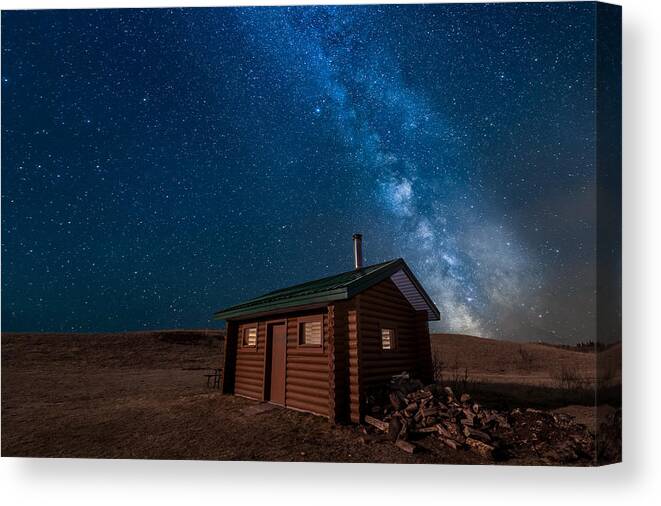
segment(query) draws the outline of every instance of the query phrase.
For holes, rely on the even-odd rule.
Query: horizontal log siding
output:
[[[421,336],[421,324],[418,314],[391,280],[387,279],[360,294],[360,328],[359,339],[361,383],[362,390],[387,381],[394,375],[406,371],[417,376],[422,372],[421,359],[422,340],[429,340],[428,333]],[[382,350],[380,328],[390,324],[396,327],[395,350]]]
[[[303,311],[296,313],[278,315],[253,321],[247,320],[239,322],[228,320],[228,329],[233,329],[233,338],[226,347],[228,359],[226,363],[227,391],[251,398],[261,400],[269,397],[265,391],[265,370],[269,370],[268,364],[267,329],[270,324],[287,323],[287,349],[285,386],[286,406],[322,415],[329,416],[329,385],[328,342],[329,322],[326,308],[313,311]],[[298,318],[317,316],[323,318],[323,347],[313,349],[298,347]],[[243,329],[257,325],[257,349],[241,348],[241,338]]]
[[[236,394],[259,400],[263,399],[264,361],[264,357],[266,346],[266,326],[265,322],[247,322],[239,325],[238,340],[238,345],[236,361],[235,385],[234,390]],[[241,337],[245,328],[253,327],[257,325],[257,346],[256,350],[248,348],[241,348]]]
[[[305,315],[288,316],[287,323],[287,356],[286,379],[286,406],[322,415],[329,416],[329,366],[328,362],[329,340],[329,319],[327,314],[318,314],[323,320],[323,348],[306,348],[298,345],[298,328],[299,322],[298,317],[302,316],[309,317],[318,315],[306,313]]]

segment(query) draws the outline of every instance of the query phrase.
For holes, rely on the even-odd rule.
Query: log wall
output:
[[[391,280],[388,279],[359,294],[359,322],[360,378],[363,390],[389,381],[391,376],[406,371],[427,381],[431,361],[429,336],[426,318],[421,322],[422,316],[410,304]],[[381,327],[395,327],[394,350],[383,350],[381,342]]]
[[[266,344],[266,322],[261,321],[259,322],[249,322],[243,323],[238,326],[238,341],[234,390],[236,394],[259,400],[263,399],[264,377],[264,367]],[[248,328],[257,326],[257,348],[243,347],[241,341],[244,329]]]
[[[298,342],[298,326],[299,322],[296,316],[287,318],[287,351],[286,402],[287,406],[323,415],[329,417],[329,368],[328,359],[329,343],[328,316],[325,311],[317,315],[323,319],[323,346],[319,348],[300,346]]]
[[[267,328],[270,323],[284,322],[287,327],[287,349],[285,387],[285,402],[286,406],[330,417],[330,393],[329,382],[331,369],[329,365],[329,319],[326,308],[312,312],[308,311],[253,321],[238,322],[228,322],[228,329],[236,328],[232,335],[228,334],[226,349],[230,352],[225,366],[225,379],[223,391],[259,400],[268,400],[268,377],[265,384],[265,373],[269,368],[266,362],[270,359],[267,339]],[[300,318],[318,317],[323,320],[323,338],[321,347],[311,347],[299,345],[298,327]],[[257,348],[241,346],[243,330],[257,325]]]

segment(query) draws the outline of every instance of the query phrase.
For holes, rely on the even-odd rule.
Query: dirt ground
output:
[[[450,450],[431,437],[419,441],[422,451],[414,455],[406,454],[386,441],[374,441],[364,435],[360,428],[352,425],[334,426],[324,418],[227,395],[206,387],[204,375],[206,367],[220,367],[222,338],[217,332],[173,332],[74,335],[70,334],[2,334],[2,456],[244,460],[344,462],[488,464],[490,460],[470,452]],[[508,464],[538,464],[533,455],[509,460]]]

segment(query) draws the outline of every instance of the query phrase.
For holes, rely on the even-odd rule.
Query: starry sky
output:
[[[81,331],[209,327],[212,312],[267,291],[352,269],[352,233],[363,232],[366,264],[403,256],[439,307],[443,318],[432,329],[508,339],[572,342],[594,339],[596,257],[595,6],[587,4],[477,4],[188,9],[23,11],[2,13],[2,330]]]

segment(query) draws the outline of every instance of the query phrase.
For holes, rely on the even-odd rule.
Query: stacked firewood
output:
[[[533,453],[543,461],[556,462],[567,462],[588,458],[591,451],[592,437],[586,428],[564,415],[557,415],[533,409],[505,411],[484,408],[467,393],[456,395],[451,388],[435,384],[424,386],[420,382],[409,380],[407,375],[395,376],[388,388],[368,397],[367,407],[370,414],[364,417],[365,423],[375,428],[407,453],[414,453],[418,448],[416,441],[427,435],[433,435],[449,448],[469,450],[488,458],[502,459],[509,456]]]
[[[415,450],[415,445],[409,441],[416,434],[435,433],[444,444],[455,450],[461,447],[470,448],[486,456],[492,456],[500,446],[499,434],[493,429],[506,429],[510,427],[506,417],[492,410],[484,409],[467,394],[456,397],[451,388],[447,387],[439,391],[434,385],[406,393],[400,389],[392,389],[389,394],[389,406],[381,407],[372,406],[373,415],[379,412],[384,415],[381,419],[370,415],[365,416],[365,422],[386,433],[400,448],[411,453]]]

